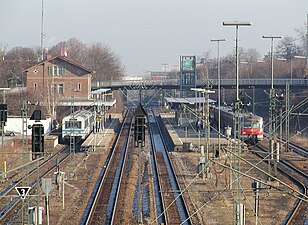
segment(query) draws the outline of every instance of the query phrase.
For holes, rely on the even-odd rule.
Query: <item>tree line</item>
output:
[[[69,40],[60,42],[56,44],[49,49],[44,49],[44,58],[57,56],[61,54],[61,49],[65,49],[69,53],[67,57],[83,66],[95,71],[95,75],[93,77],[93,81],[101,81],[106,80],[119,79],[124,76],[125,71],[125,67],[121,62],[120,57],[112,51],[109,47],[98,42],[88,45],[75,38],[70,38]],[[41,51],[39,47],[14,47],[7,51],[6,47],[0,44],[0,54],[2,58],[0,61],[0,87],[7,87],[26,86],[26,78],[23,72],[26,68],[30,67],[38,63],[41,58]]]
[[[305,44],[306,38],[304,34],[299,32],[299,36],[298,38],[287,36],[278,41],[275,47],[274,54],[275,68],[274,72],[276,78],[290,78],[291,75],[293,79],[299,78],[303,78],[307,77],[306,59],[302,56],[305,56]],[[257,49],[249,48],[250,49],[239,48],[239,73],[241,78],[268,78],[271,73],[271,58],[270,51],[262,58]],[[217,78],[217,58],[211,58],[211,50],[208,50],[198,57],[201,65],[197,70],[199,78],[203,80],[207,77],[212,78]],[[220,57],[220,62],[221,78],[234,78],[235,70],[235,52],[232,52],[223,57]]]

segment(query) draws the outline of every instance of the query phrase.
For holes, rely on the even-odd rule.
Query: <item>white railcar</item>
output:
[[[70,137],[71,134],[71,136],[80,137],[84,139],[91,133],[93,129],[94,119],[94,113],[88,110],[81,110],[73,113],[63,118],[62,123],[62,138],[65,139]]]

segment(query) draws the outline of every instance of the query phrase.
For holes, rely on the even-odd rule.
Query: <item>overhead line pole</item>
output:
[[[218,49],[217,54],[217,70],[218,88],[217,86],[218,92],[218,149],[217,156],[220,156],[221,142],[220,144],[221,129],[220,131],[221,126],[220,121],[221,114],[220,110],[221,102],[221,97],[220,90],[221,92],[220,81],[220,42],[226,41],[226,39],[211,39],[211,42],[217,42]]]
[[[41,62],[44,58],[43,46],[44,32],[44,0],[42,0],[41,9],[41,44],[40,49],[41,47],[40,51],[41,49]]]
[[[236,99],[234,103],[234,113],[235,117],[234,124],[234,131],[235,147],[234,152],[240,156],[241,150],[242,152],[240,140],[240,129],[241,125],[240,124],[241,120],[240,116],[241,108],[242,103],[239,97],[239,51],[238,47],[239,35],[239,26],[251,26],[252,24],[251,22],[235,21],[231,21],[227,22],[223,22],[223,26],[235,26],[236,30],[236,41],[235,39],[236,51]],[[244,207],[245,206],[240,203],[240,195],[239,190],[241,186],[240,183],[240,178],[239,173],[235,173],[235,179],[238,181],[236,182],[237,186],[236,189],[238,190],[236,198],[234,204],[234,223],[237,225],[241,225],[245,224],[245,220]],[[234,169],[236,169],[240,172],[240,160],[236,157],[234,157]]]
[[[277,164],[276,160],[274,156],[275,155],[274,153],[276,149],[277,144],[276,129],[277,122],[276,103],[275,91],[274,86],[274,39],[278,39],[282,38],[281,36],[267,35],[263,35],[262,38],[269,39],[271,39],[271,82],[270,97],[269,118],[269,130],[270,138],[269,143],[270,155],[270,159],[268,162],[268,173],[274,176],[277,176]]]

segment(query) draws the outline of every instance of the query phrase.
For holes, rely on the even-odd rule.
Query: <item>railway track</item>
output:
[[[30,188],[29,195],[31,195],[35,190],[38,181],[42,178],[46,176],[56,170],[57,166],[58,166],[65,162],[69,157],[69,146],[66,146],[60,150],[44,161],[36,167],[29,172],[26,177],[21,177],[18,181],[14,182],[10,185],[5,190],[1,192],[0,197],[0,223],[7,223],[5,222],[13,213],[14,210],[14,215],[16,221],[18,218],[18,213],[15,211],[20,211],[21,205],[21,198],[16,196],[15,187],[24,186],[25,181]],[[81,142],[76,143],[76,152],[79,147],[80,149]],[[54,161],[56,158],[59,164],[56,165]]]
[[[183,196],[179,194],[180,187],[170,159],[158,124],[156,120],[153,112],[149,112],[149,127],[152,143],[152,152],[155,165],[153,166],[156,170],[157,178],[156,185],[159,185],[154,189],[162,191],[159,197],[163,199],[160,201],[156,199],[156,205],[158,216],[158,218],[166,224],[192,224],[186,204]]]
[[[112,151],[110,152],[101,172],[101,173],[90,198],[83,216],[79,224],[112,224],[115,217],[115,210],[121,181],[128,142],[131,130],[132,122],[132,112],[128,111],[125,118]]]
[[[306,149],[294,143],[289,142],[289,146],[293,151],[302,156],[307,158],[308,156],[308,149]],[[269,135],[268,133],[264,133],[264,138],[265,136],[268,140]],[[285,139],[282,139],[283,142],[285,142]],[[281,139],[277,138],[278,141]]]
[[[301,192],[304,196],[307,196],[307,187],[308,175],[299,169],[295,166],[283,160],[280,160],[278,164],[278,165],[277,169],[287,177],[295,184],[297,185]],[[308,203],[304,201],[303,202],[303,198],[298,198],[295,203],[293,208],[287,216],[284,221],[284,224],[288,225],[291,224],[297,224],[296,221],[298,220],[297,216],[301,215],[301,211],[305,212],[308,208]],[[262,151],[267,152],[267,151],[268,150],[263,147],[259,146],[257,146],[258,149]],[[264,156],[258,153],[256,154],[262,158],[264,157]],[[307,202],[307,197],[306,200]]]

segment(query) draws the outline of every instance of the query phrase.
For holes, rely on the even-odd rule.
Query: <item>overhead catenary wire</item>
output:
[[[301,195],[303,194],[299,192],[283,182],[277,178],[274,179],[281,183],[285,185],[286,187],[291,189],[292,191],[297,193],[297,194]],[[307,196],[305,195],[303,195],[303,197],[298,196],[291,193],[287,193],[294,197],[301,199],[305,201],[307,201]],[[194,112],[195,111],[189,108],[189,107],[184,104],[182,104],[184,107],[197,116],[199,116],[198,113]],[[194,180],[193,178],[193,181],[180,193],[182,194],[191,184]],[[252,166],[250,170],[254,168],[259,168],[257,167],[250,163]],[[269,155],[267,156],[258,163],[260,163],[264,161]],[[225,167],[235,171],[233,168],[231,167],[223,166]],[[268,175],[266,172],[261,169],[258,169],[262,172]],[[249,176],[249,178],[256,180],[255,177]],[[274,188],[280,191],[284,191],[282,190],[281,190],[273,186],[273,188]],[[301,106],[301,104],[298,104],[297,107],[293,107],[296,108],[297,108]],[[199,211],[198,209],[194,214],[191,215],[191,217],[195,215],[195,213]],[[243,173],[242,173],[241,172],[242,176],[247,175]],[[265,183],[267,186],[268,184],[264,182],[263,182],[260,183]],[[210,198],[212,199],[216,198],[218,195],[216,197]],[[243,158],[239,158],[242,160],[243,160]],[[215,163],[220,164],[222,163],[217,163],[217,162]],[[248,170],[246,173],[249,172]],[[304,103],[303,101],[302,105]],[[238,171],[236,171],[236,172],[240,172]],[[197,177],[199,175],[198,173]],[[216,130],[215,127],[214,129]],[[202,172],[201,170],[200,172]],[[235,182],[234,180],[233,182]],[[247,163],[247,160],[246,161]]]

